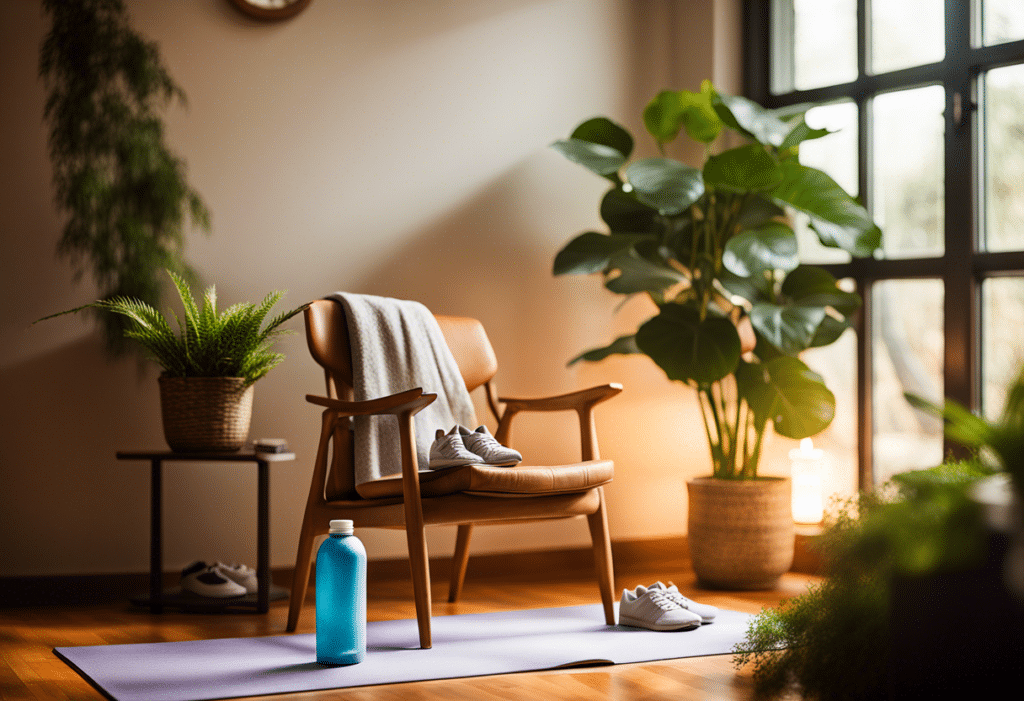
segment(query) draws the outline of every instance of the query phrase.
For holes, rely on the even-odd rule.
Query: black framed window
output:
[[[856,331],[818,362],[827,376],[835,373],[839,411],[852,411],[844,425],[837,411],[837,431],[848,430],[851,459],[856,461],[860,486],[868,489],[898,471],[937,464],[952,447],[943,442],[940,422],[912,409],[902,396],[906,390],[937,401],[946,395],[995,418],[1001,410],[1005,388],[1024,362],[1024,3],[1019,0],[746,0],[745,5],[745,93],[770,108],[809,103],[808,123],[840,131],[801,148],[801,160],[824,168],[864,203],[884,230],[883,251],[872,259],[852,259],[817,244],[812,233],[801,232],[801,256],[808,262],[824,265],[858,291],[866,302]]]

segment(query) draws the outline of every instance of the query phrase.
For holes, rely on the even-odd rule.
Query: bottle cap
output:
[[[353,520],[341,519],[330,520],[329,529],[330,527],[329,534],[353,535],[354,531],[354,525]]]

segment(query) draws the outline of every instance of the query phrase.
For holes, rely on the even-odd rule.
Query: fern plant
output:
[[[188,284],[180,275],[168,270],[184,307],[183,321],[171,312],[179,330],[175,333],[166,317],[149,304],[139,299],[120,296],[101,300],[45,318],[51,318],[91,308],[120,315],[128,321],[123,335],[138,342],[149,356],[163,368],[165,375],[175,377],[244,377],[246,387],[254,383],[283,361],[284,355],[272,349],[274,339],[287,331],[279,327],[302,310],[306,305],[273,316],[264,324],[270,311],[284,295],[283,291],[273,291],[258,304],[248,303],[235,304],[218,313],[216,287],[211,285],[205,292],[201,306],[195,299]]]

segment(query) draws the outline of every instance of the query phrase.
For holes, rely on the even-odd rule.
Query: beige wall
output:
[[[603,453],[617,462],[617,480],[607,489],[613,538],[625,539],[685,532],[685,479],[708,470],[700,420],[687,389],[671,384],[643,357],[567,369],[564,362],[582,349],[603,343],[649,311],[641,300],[612,315],[616,302],[595,279],[555,279],[549,274],[553,255],[570,236],[595,225],[602,182],[546,148],[588,116],[605,113],[635,128],[644,102],[662,87],[695,88],[705,76],[734,91],[738,86],[738,0],[490,0],[432,1],[318,0],[292,21],[267,25],[246,21],[224,0],[128,1],[135,27],[157,42],[171,74],[187,91],[191,108],[167,113],[168,140],[213,213],[213,236],[189,238],[187,255],[225,302],[259,299],[272,289],[287,289],[292,306],[337,289],[418,299],[437,312],[475,316],[484,321],[502,363],[498,386],[508,394],[535,395],[565,391],[600,382],[621,381],[627,390],[598,413]],[[72,282],[71,267],[53,256],[61,222],[52,205],[36,52],[47,25],[35,1],[0,2],[0,236],[0,295],[0,575],[144,571],[148,561],[148,471],[145,465],[117,462],[116,449],[162,446],[155,368],[105,360],[98,337],[86,319],[66,318],[28,327],[35,318],[94,299],[94,288]],[[173,568],[196,558],[255,562],[255,469],[237,466],[173,465],[165,469],[165,564]],[[273,565],[291,564],[314,453],[319,414],[302,396],[321,390],[322,380],[297,333],[280,344],[289,360],[257,385],[252,435],[286,437],[299,459],[271,469]],[[475,551],[561,547],[587,543],[585,522],[479,530]],[[570,460],[576,456],[572,420],[560,422],[525,420],[516,430],[528,459]],[[406,549],[399,533],[361,532],[372,557],[401,557]],[[429,539],[435,553],[450,549],[454,532],[440,528]]]

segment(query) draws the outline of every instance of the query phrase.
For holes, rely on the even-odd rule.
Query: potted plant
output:
[[[124,335],[137,341],[148,355],[164,369],[159,379],[164,436],[172,450],[182,452],[236,451],[244,445],[249,431],[254,383],[285,359],[283,354],[271,350],[274,337],[286,332],[279,326],[304,309],[305,305],[279,314],[263,324],[271,308],[284,296],[282,291],[271,292],[260,304],[240,303],[218,312],[215,286],[206,289],[202,306],[197,303],[183,278],[169,270],[184,307],[183,321],[177,319],[178,333],[173,331],[166,317],[150,305],[138,299],[119,297],[101,300],[45,318],[67,314],[90,308],[121,315],[127,319]]]
[[[822,380],[797,357],[804,350],[832,343],[850,326],[861,301],[857,294],[843,290],[824,268],[800,264],[796,238],[787,209],[805,213],[822,244],[866,257],[879,247],[882,233],[865,210],[826,173],[799,163],[799,143],[828,135],[827,130],[809,128],[802,114],[770,111],[745,98],[720,94],[705,80],[699,92],[663,91],[647,105],[642,117],[662,156],[630,160],[635,140],[625,128],[602,116],[588,120],[552,148],[611,182],[599,208],[609,232],[586,231],[569,241],[554,258],[554,275],[600,273],[608,290],[623,295],[647,294],[658,310],[634,332],[571,360],[597,361],[614,354],[645,353],[673,380],[691,385],[698,395],[711,456],[712,476],[689,481],[689,539],[693,563],[701,583],[720,587],[763,588],[772,586],[791,563],[794,544],[788,480],[758,478],[758,465],[768,424],[782,436],[798,439],[815,435],[831,423],[836,401]],[[706,159],[699,169],[667,156],[666,148],[682,132],[706,147]],[[743,145],[713,150],[723,132]]]

